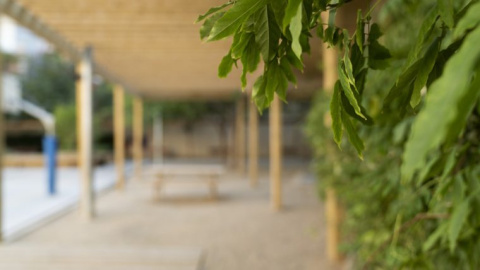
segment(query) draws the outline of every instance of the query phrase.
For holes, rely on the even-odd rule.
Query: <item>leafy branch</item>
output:
[[[380,253],[385,250],[389,244],[394,240],[394,236],[404,232],[419,222],[424,220],[441,219],[448,219],[451,215],[443,213],[438,214],[430,213],[418,213],[415,217],[404,223],[386,240],[369,256],[364,265],[362,269],[367,270],[371,264]]]

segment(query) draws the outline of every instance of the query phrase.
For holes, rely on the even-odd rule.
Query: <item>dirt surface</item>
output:
[[[219,199],[215,201],[205,199],[208,195],[208,187],[187,181],[183,184],[172,184],[166,188],[161,201],[153,202],[152,197],[152,182],[146,179],[129,183],[126,190],[110,192],[97,200],[97,219],[89,223],[82,220],[77,212],[71,213],[13,244],[17,246],[34,246],[49,245],[74,246],[159,247],[202,248],[204,256],[204,269],[211,270],[319,270],[335,269],[326,262],[324,246],[324,215],[322,206],[317,198],[315,185],[312,177],[305,168],[289,169],[284,175],[284,210],[275,213],[270,207],[268,193],[268,175],[263,171],[259,186],[254,189],[250,188],[246,179],[236,174],[228,173],[219,184]]]

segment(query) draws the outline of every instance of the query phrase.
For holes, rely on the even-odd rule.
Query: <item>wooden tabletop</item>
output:
[[[201,175],[210,174],[217,175],[225,173],[225,166],[216,164],[169,164],[167,165],[161,164],[159,165],[154,165],[147,169],[145,173],[148,175],[156,175],[160,174],[164,175],[168,174],[177,175]]]

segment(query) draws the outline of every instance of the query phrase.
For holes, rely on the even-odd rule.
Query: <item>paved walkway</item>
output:
[[[98,201],[97,208],[98,217],[91,223],[82,222],[78,214],[74,212],[35,232],[13,244],[14,247],[45,246],[54,246],[84,248],[107,246],[113,248],[133,247],[144,248],[200,248],[205,256],[204,269],[213,270],[319,270],[332,270],[324,255],[324,220],[323,208],[318,200],[312,175],[304,167],[290,169],[285,173],[284,187],[285,209],[277,214],[271,210],[268,197],[268,175],[263,171],[259,187],[255,189],[249,188],[247,180],[234,174],[228,174],[219,185],[220,200],[216,201],[204,199],[208,194],[208,187],[184,184],[180,185],[172,184],[165,188],[164,200],[157,202],[152,201],[151,181],[146,180],[130,182],[125,192],[109,192]]]
[[[64,214],[74,208],[78,202],[80,186],[79,179],[79,172],[77,168],[62,168],[58,169],[57,195],[49,196],[47,192],[46,173],[44,168],[5,168],[3,173],[4,185],[3,191],[4,205],[3,219],[4,221],[4,234],[7,240],[14,240]],[[113,186],[115,179],[115,173],[113,165],[98,166],[94,171],[94,184],[96,192],[103,192]]]

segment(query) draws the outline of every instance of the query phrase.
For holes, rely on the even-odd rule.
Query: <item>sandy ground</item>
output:
[[[204,270],[306,270],[315,269],[327,270],[334,269],[326,262],[324,246],[324,215],[322,206],[317,198],[315,185],[312,177],[305,168],[289,169],[284,175],[284,210],[280,212],[273,212],[270,207],[268,196],[268,178],[265,171],[261,176],[260,186],[254,190],[250,188],[246,179],[235,174],[227,174],[219,185],[219,200],[215,201],[204,199],[208,193],[208,188],[198,183],[171,184],[167,186],[162,201],[156,203],[152,199],[151,182],[147,180],[131,182],[125,191],[110,192],[97,200],[97,219],[89,223],[81,220],[78,212],[71,213],[13,244],[15,246],[43,245],[78,246],[101,246],[170,247],[201,248],[204,253]]]

